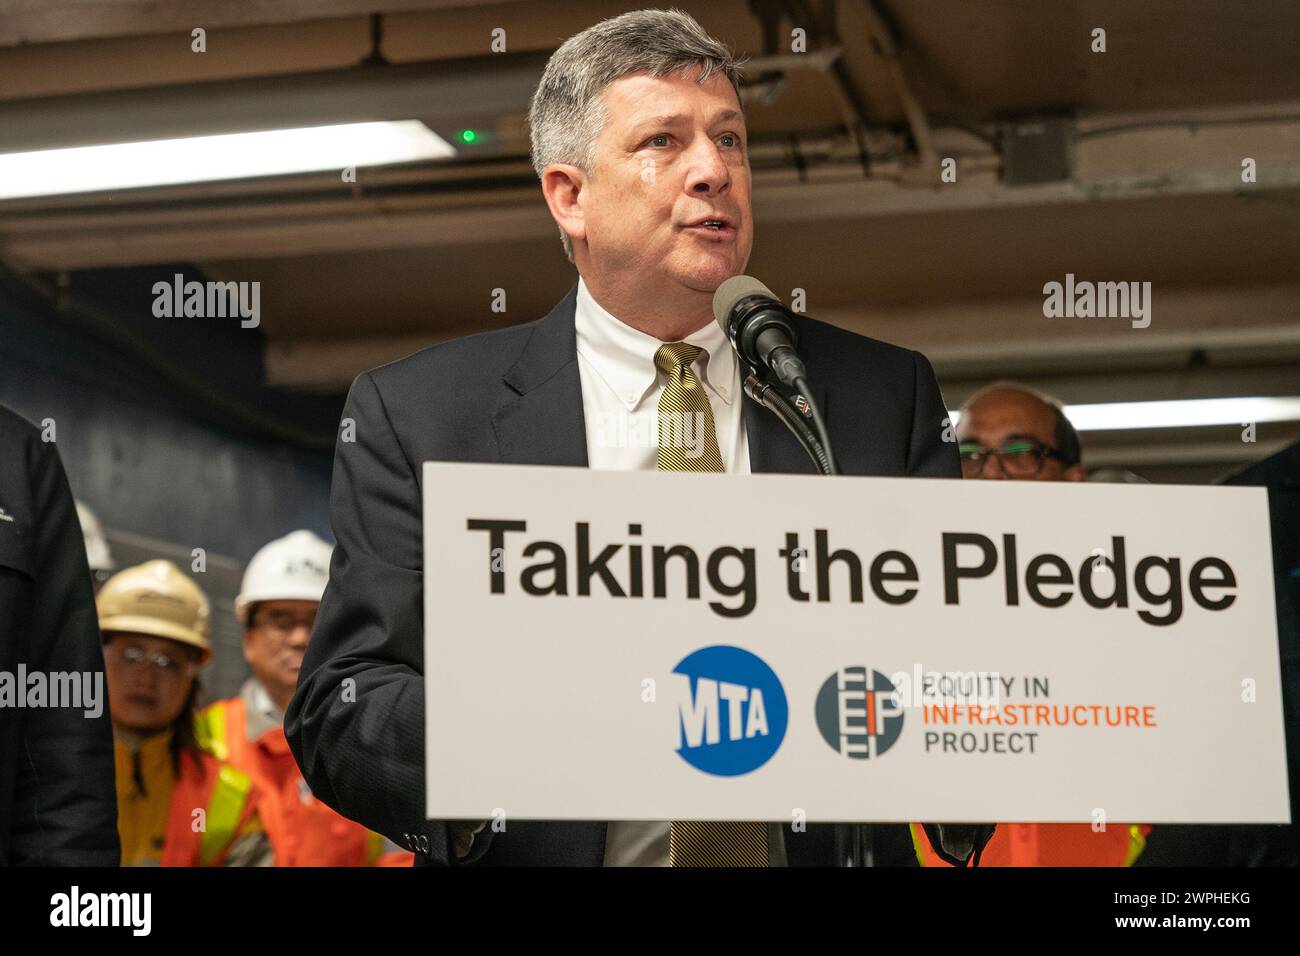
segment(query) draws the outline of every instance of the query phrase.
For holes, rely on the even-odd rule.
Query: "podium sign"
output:
[[[1289,817],[1267,498],[1264,489],[796,476],[614,472],[572,468],[426,463],[423,468],[427,797],[429,818],[623,820],[720,819],[786,821],[1287,822]]]

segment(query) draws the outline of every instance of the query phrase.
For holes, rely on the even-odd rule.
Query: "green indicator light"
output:
[[[465,129],[460,132],[459,137],[461,141],[467,144],[473,143],[477,141],[478,135],[476,131],[472,129]]]

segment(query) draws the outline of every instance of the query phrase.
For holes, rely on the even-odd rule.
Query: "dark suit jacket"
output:
[[[117,866],[121,857],[116,821],[115,765],[102,650],[90,574],[75,505],[55,444],[42,441],[39,429],[6,408],[0,406],[0,670],[16,680],[20,664],[27,673],[98,673],[101,711],[98,717],[85,717],[86,707],[45,707],[0,709],[0,865]]]
[[[348,396],[333,474],[332,521],[337,540],[326,591],[285,725],[289,743],[314,794],[337,810],[437,863],[456,863],[446,823],[425,821],[421,470],[424,460],[588,466],[574,323],[576,285],[550,314],[539,321],[441,344],[357,377]],[[843,473],[854,475],[960,477],[957,445],[942,440],[946,410],[932,370],[924,356],[801,317],[801,346]],[[467,861],[488,864],[602,864],[606,823],[509,822],[505,833],[481,832]],[[743,404],[752,472],[817,473],[805,451],[773,414],[746,399]],[[790,865],[834,863],[833,826],[811,824],[803,834],[784,832]],[[874,827],[877,862],[914,863],[907,827]]]

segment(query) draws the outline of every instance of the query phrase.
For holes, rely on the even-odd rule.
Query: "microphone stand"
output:
[[[773,412],[794,435],[810,456],[822,475],[838,475],[839,470],[828,447],[808,424],[804,416],[790,401],[785,394],[763,379],[752,368],[744,382],[744,391],[752,400]],[[806,388],[802,394],[810,409],[816,408]]]
[[[749,398],[775,414],[797,439],[823,475],[836,475],[840,473],[829,445],[829,436],[805,380],[800,392],[808,407],[808,416],[814,419],[817,431],[810,427],[805,416],[784,393],[762,378],[752,367],[744,382],[744,391]],[[874,830],[871,826],[853,823],[835,824],[835,852],[838,865],[846,867],[874,866]]]

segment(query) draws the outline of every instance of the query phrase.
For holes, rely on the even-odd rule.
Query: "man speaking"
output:
[[[711,311],[714,292],[724,280],[745,272],[754,236],[746,127],[738,92],[738,67],[728,50],[681,11],[642,10],[604,21],[567,40],[550,59],[530,107],[532,158],[578,282],[548,316],[536,322],[444,343],[358,377],[343,414],[355,422],[354,441],[339,440],[333,476],[332,521],[337,540],[330,577],[286,722],[287,738],[313,792],[341,813],[417,852],[417,863],[625,865],[829,865],[836,862],[834,827],[811,825],[802,832],[764,823],[510,821],[502,833],[475,822],[427,822],[425,796],[424,736],[421,465],[429,460],[633,469],[813,473],[813,463],[779,419],[743,395],[744,370]],[[943,441],[946,413],[930,364],[920,355],[796,316],[801,354],[821,394],[819,403],[843,474],[960,477],[956,445]],[[637,430],[610,426],[644,415],[663,420],[686,412],[701,428],[689,451],[670,445],[618,440]],[[909,830],[904,825],[875,827],[875,863],[913,861]],[[986,839],[971,828],[953,828],[942,843],[961,860]],[[683,509],[707,508],[705,501],[681,501]]]

